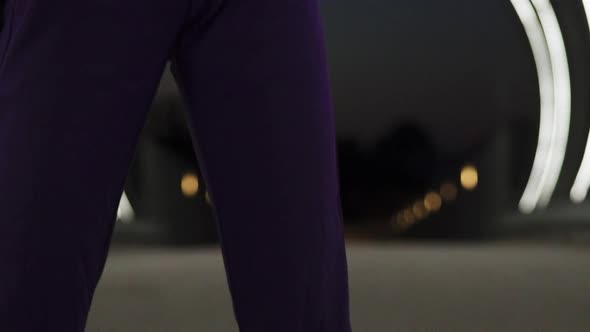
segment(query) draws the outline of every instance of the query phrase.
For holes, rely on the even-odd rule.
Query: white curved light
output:
[[[581,203],[586,199],[588,192],[590,188],[590,135],[589,135],[585,150],[584,156],[579,170],[572,188],[570,192],[570,199],[576,203]]]
[[[126,222],[131,222],[133,219],[135,214],[130,202],[127,197],[125,193],[123,193],[121,198],[119,204],[117,211],[117,218],[123,222],[128,223]]]
[[[571,86],[568,59],[565,44],[556,14],[549,0],[532,0],[533,5],[536,7],[540,22],[544,30],[551,59],[554,81],[554,103],[555,107],[554,120],[554,142],[552,154],[549,163],[548,176],[539,201],[539,205],[543,207],[547,206],[552,196],[561,173],[568,143],[571,113]]]
[[[553,103],[554,88],[553,75],[551,68],[551,61],[544,35],[543,30],[532,5],[529,0],[511,0],[512,4],[524,27],[532,51],[536,66],[539,84],[540,102],[540,121],[539,136],[532,170],[525,190],[519,205],[522,212],[531,212],[536,207],[545,178],[548,159],[550,153],[551,139],[551,124],[554,110]]]
[[[581,203],[586,199],[588,192],[590,188],[590,133],[587,141],[583,159],[579,170],[574,183],[570,192],[570,196],[571,200],[577,203]],[[586,16],[589,25],[590,27],[590,0],[583,0],[582,2],[585,10]]]
[[[569,70],[564,42],[555,13],[548,0],[511,0],[514,7],[523,25],[533,53],[538,74],[540,94],[540,118],[539,137],[532,170],[526,188],[519,203],[520,211],[529,213],[539,206],[545,207],[551,198],[561,171],[569,134],[569,126],[571,110],[571,96]]]

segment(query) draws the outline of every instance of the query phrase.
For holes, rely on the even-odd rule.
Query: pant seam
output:
[[[16,4],[9,0],[6,4],[6,8],[7,12],[6,19],[4,23],[4,27],[1,28],[2,33],[6,33],[6,37],[3,43],[0,54],[0,75],[2,74],[5,64],[9,48],[12,43],[14,29],[13,24],[14,19],[16,11]],[[3,30],[6,29],[6,31]]]

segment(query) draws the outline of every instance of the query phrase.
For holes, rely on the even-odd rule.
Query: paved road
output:
[[[355,332],[427,331],[432,332],[528,331],[585,332],[590,331],[590,247],[540,244],[496,243],[483,245],[353,244],[349,247],[349,255],[353,325]],[[238,332],[233,318],[220,253],[217,248],[199,249],[120,248],[112,250],[105,273],[97,291],[86,332]]]

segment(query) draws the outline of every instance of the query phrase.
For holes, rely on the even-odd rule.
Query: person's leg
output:
[[[228,280],[240,332],[350,332],[347,271],[339,190],[335,138],[335,128],[322,27],[317,0],[220,0],[218,10],[207,18],[187,27],[174,59],[173,70],[188,104],[191,131],[196,151],[219,225]]]
[[[102,272],[117,207],[138,136],[170,50],[186,13],[187,1],[106,0],[8,0],[5,4],[5,19],[0,36],[0,331],[19,332],[82,332],[95,287]]]

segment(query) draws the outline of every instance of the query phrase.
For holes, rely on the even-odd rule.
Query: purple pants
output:
[[[241,332],[350,332],[346,260],[336,157],[334,119],[321,20],[316,0],[4,0],[4,22],[0,36],[0,332],[83,332],[91,301],[105,263],[118,204],[143,122],[167,60],[172,60],[175,74],[187,104],[195,149],[215,209],[222,240],[223,255],[237,322]]]

